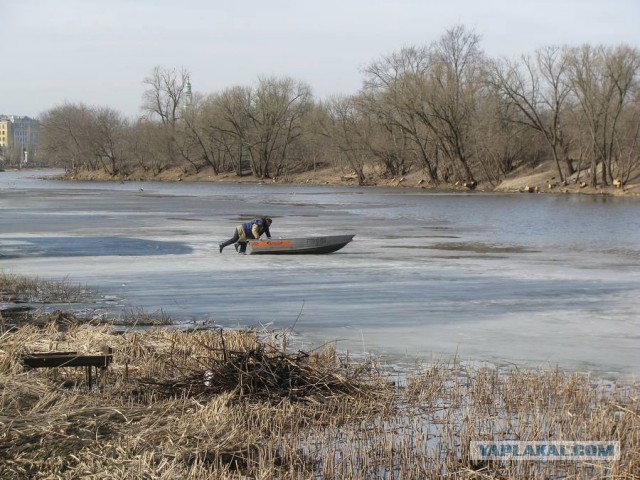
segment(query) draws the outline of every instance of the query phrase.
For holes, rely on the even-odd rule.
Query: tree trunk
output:
[[[558,172],[561,184],[565,182],[565,178],[563,174],[558,155],[556,145],[552,146],[552,152],[553,156]]]

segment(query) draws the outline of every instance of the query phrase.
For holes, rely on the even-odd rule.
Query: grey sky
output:
[[[357,92],[361,85],[361,68],[381,56],[405,46],[427,44],[437,39],[446,29],[460,23],[481,35],[481,46],[491,57],[529,53],[542,46],[553,44],[627,44],[640,47],[640,0],[316,0],[267,1],[169,0],[0,0],[0,113],[34,116],[65,101],[112,107],[128,116],[137,116],[144,88],[143,80],[154,66],[183,67],[190,71],[194,92],[211,93],[235,85],[254,85],[259,76],[290,76],[309,84],[317,98]]]

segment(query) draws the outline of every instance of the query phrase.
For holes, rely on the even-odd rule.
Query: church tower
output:
[[[192,105],[193,98],[192,100],[192,90],[191,88],[190,77],[188,76],[187,75],[185,88],[186,106],[189,107]]]

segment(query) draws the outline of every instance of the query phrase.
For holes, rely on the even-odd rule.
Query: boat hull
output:
[[[260,240],[249,240],[248,245],[247,253],[252,255],[259,254],[325,254],[334,252],[339,250],[349,243],[353,239],[354,235],[341,235],[337,236],[329,236],[298,238],[272,239]]]

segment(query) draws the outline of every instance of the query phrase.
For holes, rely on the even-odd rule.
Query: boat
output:
[[[249,254],[325,254],[334,252],[339,250],[349,243],[355,235],[336,235],[334,236],[320,236],[300,238],[285,238],[277,239],[249,240],[247,252]]]

